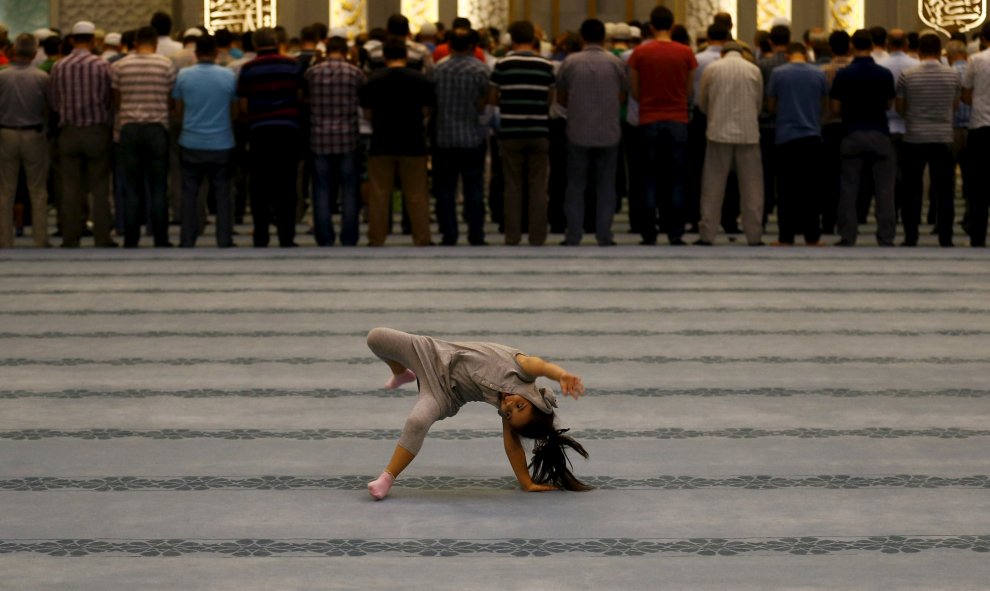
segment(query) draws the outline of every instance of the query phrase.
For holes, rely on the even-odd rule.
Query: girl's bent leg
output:
[[[393,376],[386,384],[386,389],[395,389],[404,384],[414,381],[419,364],[414,348],[413,342],[418,336],[387,328],[375,328],[370,331],[367,338],[367,343],[370,350],[390,367]]]
[[[385,498],[395,480],[413,460],[420,450],[430,428],[440,417],[440,409],[435,399],[428,393],[420,393],[418,400],[407,419],[398,443],[386,469],[378,479],[368,483],[369,494],[378,501]]]

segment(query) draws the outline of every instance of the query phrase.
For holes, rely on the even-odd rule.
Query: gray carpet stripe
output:
[[[953,550],[990,553],[990,535],[913,536],[909,535],[880,535],[867,537],[845,538],[808,536],[782,538],[596,539],[522,539],[483,540],[426,539],[345,539],[310,540],[241,539],[237,540],[127,539],[0,540],[0,554],[22,553],[55,556],[172,556],[205,555],[241,557],[294,556],[354,557],[388,554],[421,557],[475,555],[479,556],[536,557],[569,554],[609,557],[654,555],[703,556],[764,555],[768,554],[825,555],[848,553],[880,552],[890,554]]]
[[[978,294],[990,292],[987,288],[946,287],[942,288],[917,287],[859,288],[829,287],[825,288],[777,287],[772,286],[758,287],[699,287],[655,286],[633,287],[612,286],[604,287],[565,287],[568,292],[609,294],[622,293],[745,293],[750,294],[771,293],[858,294],[959,294],[971,293]],[[90,294],[96,295],[123,294],[145,295],[172,294],[204,295],[209,294],[250,294],[273,293],[302,294],[331,294],[368,293],[368,287],[320,287],[316,288],[259,286],[253,287],[210,288],[122,288],[70,289],[65,288],[0,290],[0,296],[45,295],[50,296]],[[540,293],[548,291],[547,287],[540,286],[428,287],[414,287],[388,286],[389,293],[443,293],[447,294],[506,293]]]
[[[805,271],[775,270],[771,273],[763,271],[719,270],[680,270],[661,267],[634,271],[624,270],[600,270],[530,271],[523,269],[504,270],[484,269],[485,276],[538,277],[578,276],[592,277],[686,276],[691,277],[754,277],[772,279],[776,277],[872,277],[881,276],[904,277],[956,277],[979,278],[984,274],[976,268],[973,272],[943,270],[935,271],[892,271],[881,269],[867,271],[855,270],[844,271],[838,270]],[[274,270],[252,271],[152,271],[126,271],[100,270],[100,277],[121,277],[138,278],[161,277],[175,278],[194,277],[294,277],[298,278],[319,277],[365,277],[422,276],[422,272],[401,270],[376,271],[372,269],[353,271],[327,271],[315,269],[303,271],[284,271]],[[91,278],[92,274],[84,272],[14,272],[3,275],[10,278]],[[429,275],[441,277],[478,277],[477,271],[431,270]]]
[[[174,397],[195,399],[200,398],[268,398],[301,397],[322,399],[370,397],[375,398],[397,398],[395,391],[377,390],[311,389],[307,390],[263,389],[234,390],[212,389],[163,390],[147,389],[98,390],[84,389],[66,389],[54,391],[0,390],[0,399],[42,398],[57,399]],[[734,397],[738,396],[786,398],[790,397],[821,396],[840,398],[880,397],[897,398],[925,398],[929,397],[974,398],[990,397],[990,390],[978,389],[907,390],[903,389],[876,390],[841,388],[808,389],[770,388],[728,389],[704,388],[668,389],[654,389],[641,388],[621,390],[594,390],[595,397],[608,396],[646,398],[679,397]]]
[[[799,477],[760,475],[744,475],[718,478],[683,475],[661,475],[645,478],[626,478],[606,476],[580,476],[585,483],[604,490],[685,490],[718,489],[772,490],[791,489],[932,489],[951,488],[990,489],[990,475],[951,477],[914,474],[878,476],[822,475]],[[32,491],[73,490],[103,492],[147,491],[268,490],[365,490],[367,483],[377,477],[373,475],[357,475],[317,478],[307,476],[270,475],[251,477],[209,476],[184,476],[164,478],[133,476],[111,476],[92,478],[35,477],[0,479],[0,491]],[[396,483],[399,489],[446,491],[470,489],[492,489],[515,490],[519,486],[515,477],[495,477],[489,478],[435,476],[431,477],[403,477]]]
[[[540,253],[538,249],[503,248],[471,249],[469,254],[450,252],[431,255],[415,253],[416,248],[399,246],[388,248],[388,260],[441,262],[446,261],[505,261],[509,252],[514,259],[559,261],[565,257],[575,261],[615,261],[619,262],[664,261],[716,261],[723,262],[735,260],[762,261],[869,262],[873,261],[948,262],[974,262],[984,259],[984,252],[959,249],[951,253],[932,249],[938,255],[911,254],[881,255],[884,250],[872,247],[861,247],[856,251],[860,256],[840,255],[819,251],[815,255],[781,251],[776,254],[759,255],[750,253],[747,248],[736,248],[726,245],[709,254],[686,253],[678,248],[675,253],[665,248],[631,249],[640,253],[633,255],[616,248],[615,254],[591,254],[595,249],[588,248],[583,251],[550,249],[554,254]],[[192,263],[201,262],[245,262],[262,263],[270,261],[331,264],[343,261],[381,261],[377,253],[351,249],[344,254],[323,253],[320,248],[309,251],[299,251],[299,255],[284,255],[268,249],[254,256],[219,253],[183,256],[143,254],[137,257],[92,251],[92,256],[66,256],[58,252],[51,257],[9,254],[0,257],[0,262],[41,263],[61,264],[66,263],[101,263],[108,264],[158,262]]]
[[[781,429],[731,428],[707,430],[672,428],[661,428],[641,430],[591,429],[574,430],[570,433],[577,439],[596,440],[643,439],[666,440],[683,440],[704,438],[753,439],[773,437],[816,439],[844,437],[862,437],[880,439],[924,438],[963,439],[990,436],[990,430],[977,430],[953,428],[904,429],[883,427],[852,429],[798,428]],[[80,430],[23,429],[0,431],[0,440],[27,441],[61,438],[89,440],[109,440],[131,438],[162,440],[216,439],[235,440],[332,440],[341,439],[396,440],[402,431],[395,429],[338,430],[330,429],[267,430],[263,429],[228,429],[220,430],[164,429],[145,430],[131,429],[86,429]],[[503,435],[498,431],[471,429],[438,429],[430,432],[429,437],[436,440],[459,441],[478,439],[499,438]]]

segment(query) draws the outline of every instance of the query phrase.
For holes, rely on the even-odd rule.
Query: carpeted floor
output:
[[[361,249],[237,251],[8,251],[0,263],[0,589],[740,589],[988,589],[990,582],[990,258],[977,249],[620,248]],[[387,369],[366,350],[365,333],[379,325],[456,340],[495,340],[553,360],[583,377],[589,395],[561,403],[561,420],[592,454],[589,461],[575,461],[576,472],[599,488],[587,494],[517,492],[502,446],[495,409],[476,403],[436,425],[420,455],[383,503],[370,501],[363,484],[384,467],[415,391],[384,392]]]

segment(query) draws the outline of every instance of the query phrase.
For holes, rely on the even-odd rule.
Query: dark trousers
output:
[[[123,176],[124,192],[123,197],[124,247],[137,247],[140,240],[143,214],[147,210],[155,247],[168,245],[168,204],[166,191],[169,161],[169,133],[167,128],[159,124],[135,124],[124,125],[120,132],[120,147],[118,158]]]
[[[231,166],[234,150],[191,150],[182,148],[180,154],[182,185],[180,247],[194,247],[202,225],[201,220],[200,189],[205,178],[210,184],[216,199],[216,211],[215,222],[217,247],[233,247],[233,227],[235,216],[235,206],[231,188]]]
[[[763,171],[764,195],[763,224],[766,224],[768,217],[774,210],[777,204],[779,163],[775,160],[776,152],[775,148],[776,134],[775,127],[761,125],[760,132],[760,141]]]
[[[880,245],[889,246],[893,244],[896,230],[896,221],[894,203],[894,187],[896,172],[896,166],[894,148],[889,135],[876,131],[856,131],[848,134],[841,143],[840,152],[842,159],[841,192],[837,218],[838,232],[842,239],[850,244],[855,244],[858,234],[857,200],[864,172],[872,179],[876,198],[877,240]]]
[[[779,236],[779,242],[790,244],[794,243],[796,233],[802,233],[807,244],[816,244],[821,237],[820,212],[821,177],[820,170],[822,162],[822,140],[815,136],[798,139],[778,145],[776,160],[778,167],[778,193],[777,197]]]
[[[59,148],[64,191],[60,216],[63,238],[63,246],[78,247],[84,224],[82,213],[88,192],[92,194],[92,214],[94,242],[96,246],[108,246],[113,244],[110,235],[112,224],[110,200],[111,154],[111,130],[107,124],[82,127],[67,126],[60,129]]]
[[[640,126],[639,130],[643,155],[644,172],[643,179],[644,188],[643,219],[640,226],[640,233],[645,243],[655,243],[657,236],[656,216],[658,209],[662,210],[665,218],[660,221],[667,229],[668,238],[672,241],[681,240],[684,232],[684,214],[686,167],[688,138],[688,124],[671,121],[661,121]]]
[[[944,246],[951,245],[954,221],[954,161],[949,143],[912,144],[904,142],[902,150],[902,190],[901,211],[906,244],[916,244],[919,237],[919,227],[923,203],[924,171],[927,164],[930,172],[931,188],[936,203],[939,243]]]
[[[485,143],[472,148],[436,148],[434,152],[433,167],[433,176],[435,191],[437,198],[437,216],[442,235],[442,244],[453,245],[457,243],[459,235],[458,219],[456,213],[456,198],[458,177],[462,180],[464,199],[464,207],[463,214],[468,227],[468,242],[473,245],[483,244],[485,238],[484,229],[485,214],[484,193],[484,163],[486,148]]]
[[[549,174],[548,185],[548,211],[547,215],[552,233],[562,233],[566,227],[566,218],[564,210],[567,188],[567,166],[568,142],[566,134],[567,119],[559,118],[550,120]]]
[[[257,247],[267,247],[269,242],[269,228],[274,214],[280,247],[294,246],[296,215],[296,179],[300,154],[300,130],[286,126],[263,126],[250,130],[249,135],[250,189],[251,207],[254,223],[253,244]]]
[[[685,193],[685,217],[686,223],[694,225],[700,221],[700,212],[701,190],[705,154],[707,146],[707,117],[699,108],[694,108],[693,114],[688,127],[688,174]]]
[[[356,151],[340,154],[312,155],[314,170],[314,187],[313,204],[314,232],[318,246],[332,246],[336,238],[332,219],[332,215],[339,191],[341,198],[341,244],[347,246],[355,246],[359,238],[359,214],[361,203],[358,184],[360,172],[358,160],[360,154]]]
[[[972,182],[972,202],[970,211],[969,232],[971,239],[971,245],[977,247],[985,247],[988,225],[988,210],[990,210],[990,169],[987,165],[990,160],[990,127],[982,127],[969,131],[967,147],[972,164],[971,176]]]
[[[588,179],[593,174],[595,182],[593,194],[596,206],[594,212],[596,220],[595,229],[598,245],[609,245],[614,241],[611,229],[616,207],[615,179],[619,150],[619,146],[599,147],[584,147],[570,144],[568,151],[568,177],[565,207],[567,222],[566,243],[574,245],[579,244],[583,236],[586,211],[586,194],[589,186]]]
[[[523,222],[523,192],[528,188],[529,203],[527,207],[528,213],[527,225],[530,245],[539,246],[545,243],[547,235],[547,187],[549,163],[549,140],[545,138],[513,139],[501,138],[503,172],[505,185],[504,206],[505,244],[516,245],[521,241]]]
[[[623,141],[626,151],[626,160],[628,176],[628,213],[631,233],[640,233],[640,223],[644,210],[643,184],[641,144],[637,128],[624,121],[622,125],[623,135]]]
[[[821,188],[821,223],[823,234],[834,234],[841,182],[841,166],[840,145],[845,133],[842,123],[834,123],[823,126],[823,148]]]

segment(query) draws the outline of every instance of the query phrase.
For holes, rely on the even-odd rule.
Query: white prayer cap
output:
[[[611,37],[616,40],[628,40],[632,37],[631,33],[631,29],[629,25],[623,22],[615,24]]]
[[[196,27],[193,27],[186,30],[183,35],[183,39],[191,37],[201,37],[203,34],[202,30]]]
[[[348,32],[346,27],[334,27],[329,30],[328,38],[338,37],[346,39],[348,38]]]
[[[630,34],[632,39],[642,39],[642,31],[640,27],[632,26],[630,29]]]
[[[88,21],[80,21],[75,23],[72,29],[72,35],[94,35],[96,30],[95,26],[92,22]]]
[[[771,26],[784,26],[791,27],[791,22],[787,17],[781,16],[776,16],[771,22]]]
[[[40,28],[33,32],[34,36],[40,41],[44,41],[46,39],[56,35],[54,32],[49,29],[45,28]]]
[[[605,32],[606,38],[612,38],[614,35],[616,24],[612,22],[607,22],[609,23],[605,23]]]
[[[420,28],[420,34],[428,36],[436,35],[437,31],[436,27],[433,23],[429,22],[424,22]]]
[[[104,44],[110,46],[120,46],[122,41],[122,34],[115,32],[111,32],[106,35],[104,39]]]

